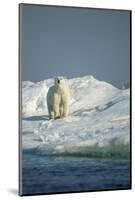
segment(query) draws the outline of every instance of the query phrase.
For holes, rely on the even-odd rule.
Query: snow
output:
[[[130,100],[130,93],[129,89],[123,90],[118,89],[108,83],[97,80],[92,76],[85,76],[67,80],[68,81],[71,93],[70,110],[69,117],[55,120],[48,120],[48,114],[46,102],[46,95],[49,87],[53,85],[53,79],[50,79],[35,83],[24,80],[22,90],[22,113],[23,117],[22,124],[22,145],[24,150],[31,150],[33,149],[40,153],[50,155],[63,154],[86,153],[92,151],[109,151],[110,147],[112,152],[115,148],[116,151],[119,145],[119,148],[129,145],[130,141],[130,131],[129,127],[130,119]]]

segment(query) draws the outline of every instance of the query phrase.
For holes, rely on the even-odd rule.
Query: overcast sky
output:
[[[22,4],[20,15],[21,27],[20,31],[21,35],[21,60],[22,80],[40,81],[58,75],[63,75],[69,78],[87,75],[93,75],[97,79],[106,81],[120,88],[124,84],[129,81],[130,67],[130,11],[120,11],[95,9],[70,8],[41,6],[35,5]]]

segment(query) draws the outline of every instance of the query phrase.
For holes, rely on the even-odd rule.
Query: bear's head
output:
[[[57,88],[61,88],[65,87],[66,81],[65,83],[65,78],[62,76],[57,76],[59,77],[55,77],[55,86],[59,87]]]

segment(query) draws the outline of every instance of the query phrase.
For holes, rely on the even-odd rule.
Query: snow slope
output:
[[[71,92],[70,111],[70,115],[66,118],[55,120],[48,120],[48,115],[46,101],[46,95],[49,87],[53,85],[53,79],[50,79],[35,83],[27,81],[23,82],[22,87],[22,113],[23,117],[22,124],[22,146],[25,151],[33,151],[47,155],[60,155],[95,156],[125,156],[129,155],[130,132],[129,125],[130,118],[129,97],[130,93],[129,89],[123,90],[118,89],[108,83],[97,80],[92,76],[85,76],[68,80]]]

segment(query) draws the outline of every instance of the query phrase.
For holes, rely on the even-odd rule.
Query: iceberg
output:
[[[53,79],[44,80],[36,83],[33,83],[29,81],[23,81],[22,94],[22,146],[24,151],[33,151],[40,154],[47,155],[63,155],[99,157],[130,157],[130,89],[119,89],[106,82],[97,80],[92,76],[85,76],[69,79],[68,81],[71,93],[70,109],[70,113],[68,117],[55,120],[49,120],[46,101],[47,90],[53,85]]]

